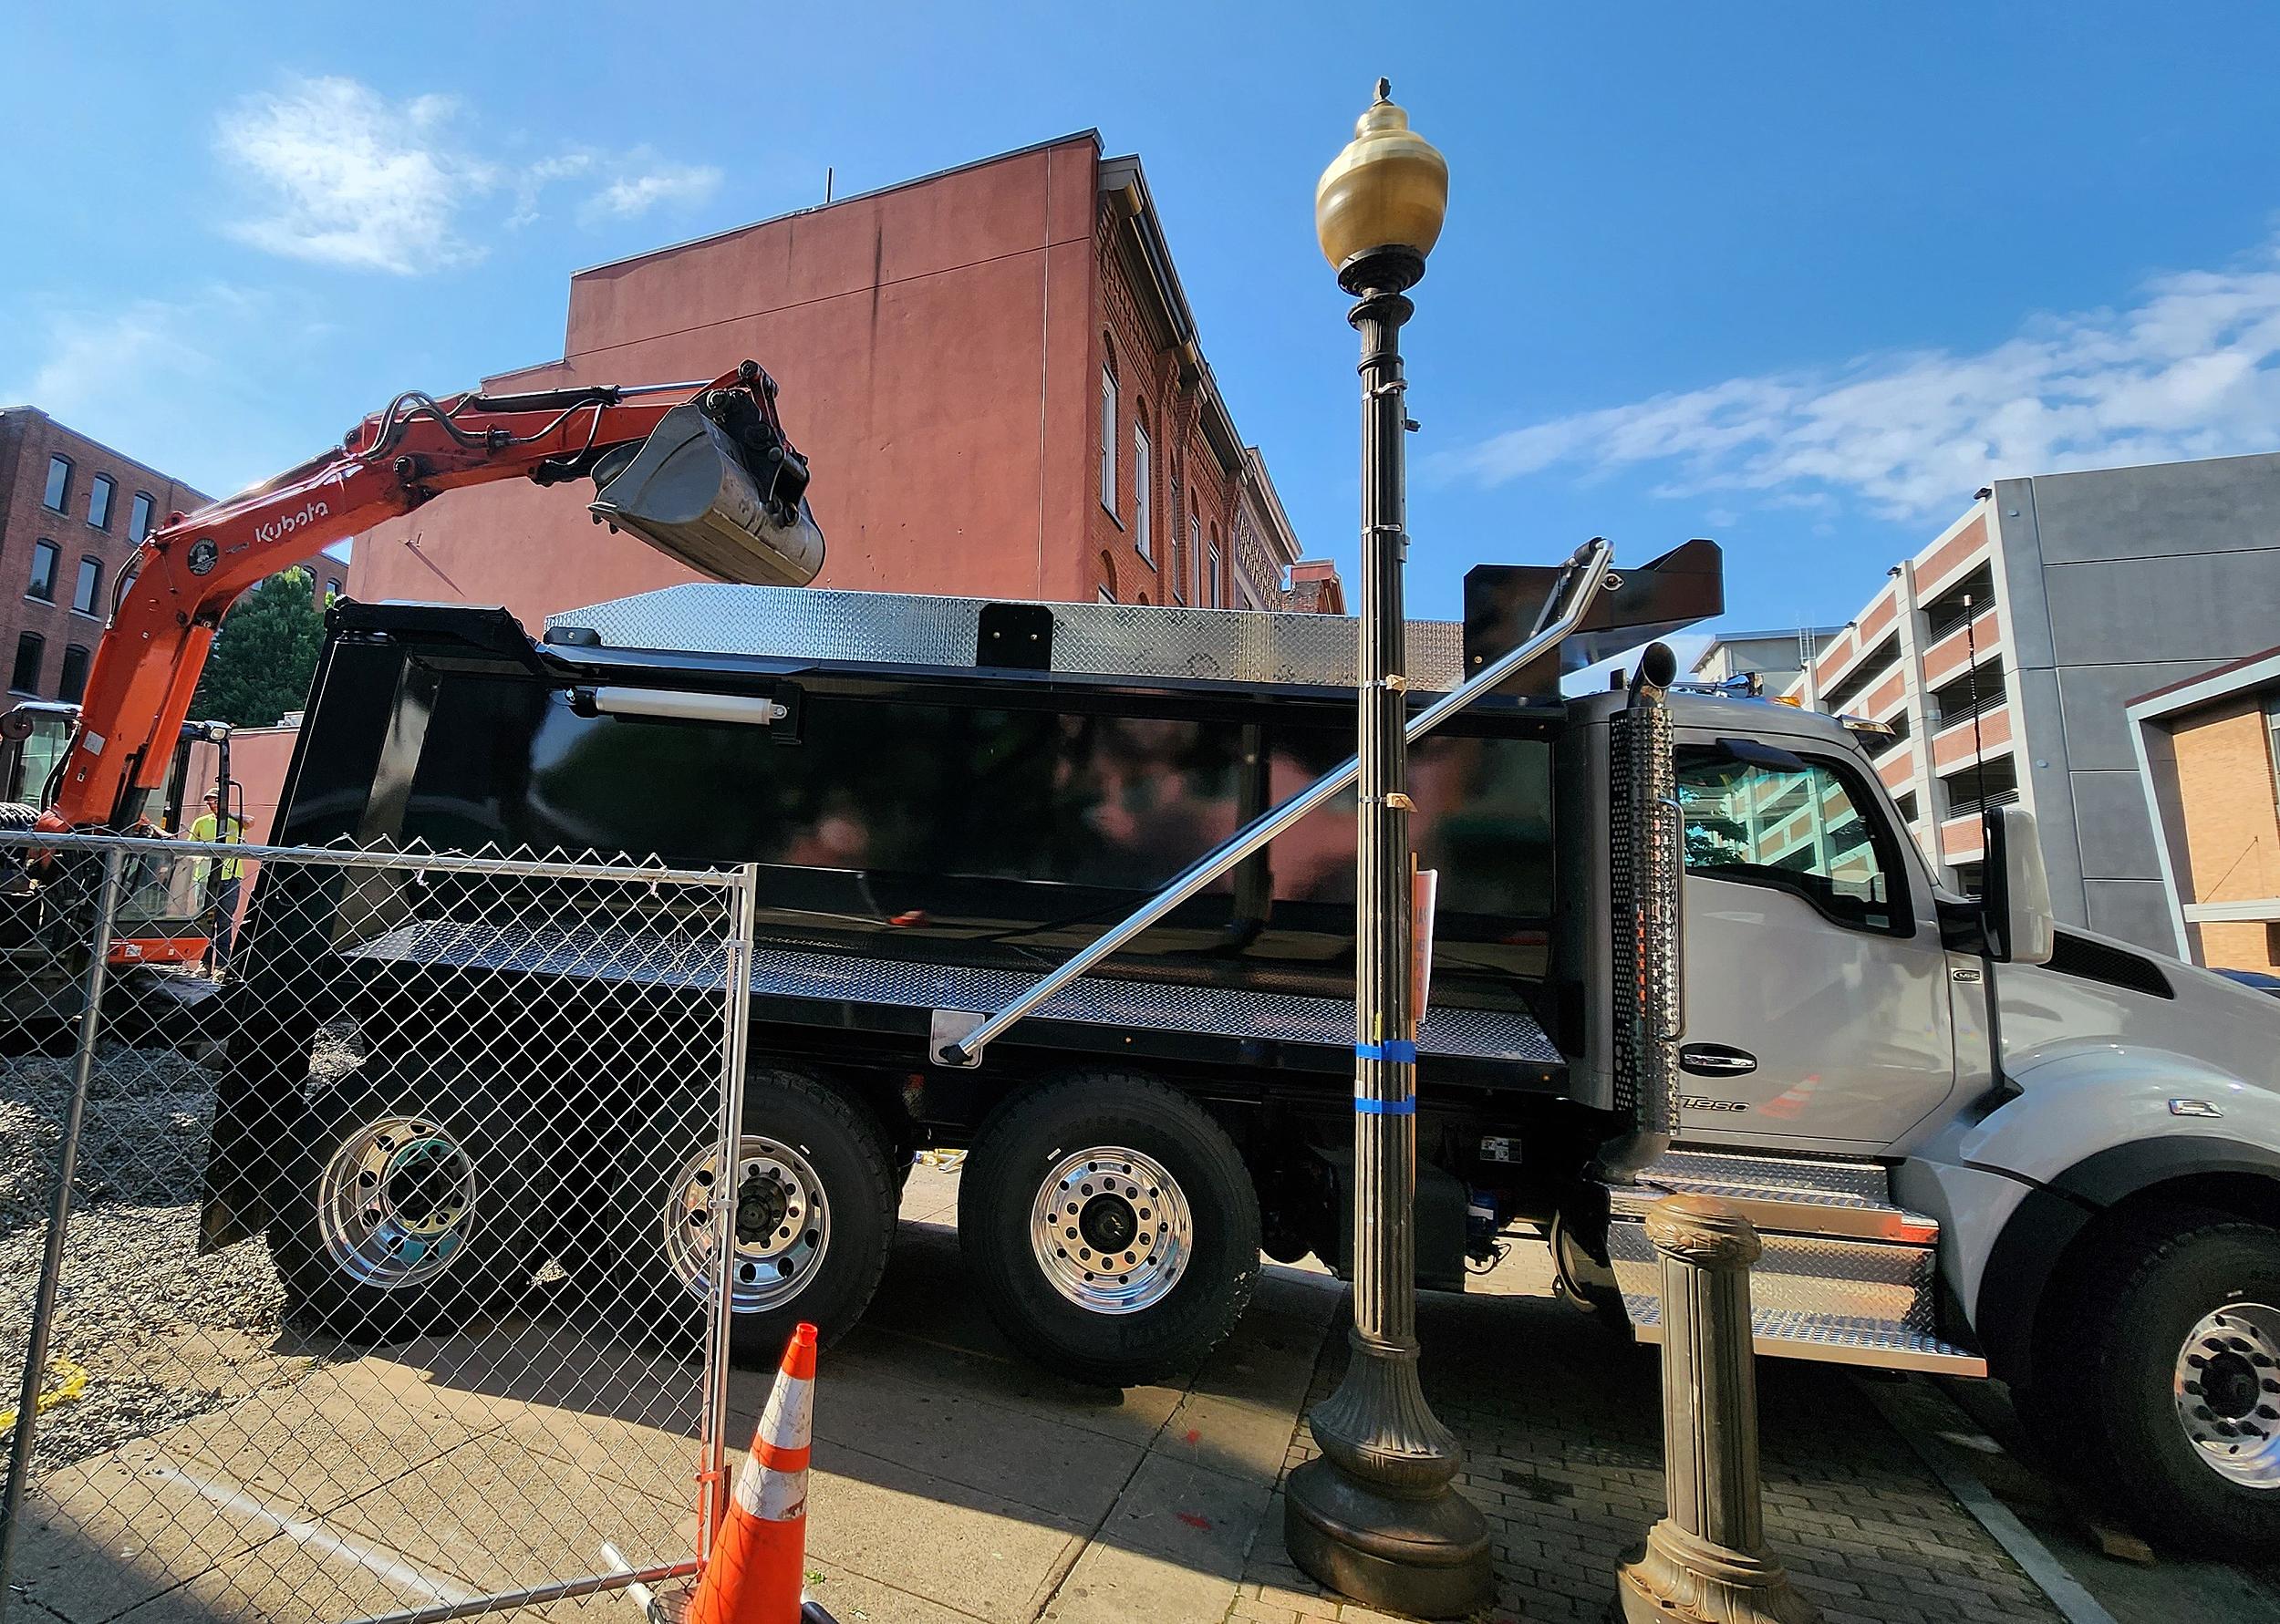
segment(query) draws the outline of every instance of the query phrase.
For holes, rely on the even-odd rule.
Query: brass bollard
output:
[[[1628,1624],[1818,1624],[1819,1609],[1795,1589],[1764,1539],[1748,1270],[1762,1250],[1754,1228],[1736,1207],[1710,1196],[1674,1195],[1656,1203],[1644,1222],[1647,1235],[1661,1255],[1663,1421],[1668,1514],[1651,1528],[1643,1552],[1617,1569],[1619,1617]]]

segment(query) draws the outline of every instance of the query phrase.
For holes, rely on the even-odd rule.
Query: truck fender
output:
[[[2269,1184],[2271,1204],[2280,1207],[2280,1151],[2242,1140],[2207,1133],[2176,1133],[2118,1143],[2084,1158],[2027,1193],[2003,1227],[1983,1269],[1973,1318],[1974,1329],[1995,1373],[2015,1381],[2029,1368],[2035,1323],[2042,1299],[2068,1249],[2100,1214],[2161,1185],[2227,1175],[2245,1175]]]
[[[2253,1082],[2193,1056],[2151,1046],[2078,1041],[2011,1061],[2007,1068],[2020,1091],[1943,1142],[1939,1158],[2005,1174],[2039,1185],[2054,1186],[2109,1153],[2129,1148],[2156,1166],[2165,1155],[2193,1163],[2206,1154],[2155,1149],[2162,1140],[2213,1141],[2249,1147],[2280,1147],[2280,1095],[2268,1081]],[[2137,1164],[2126,1160],[2097,1164],[2112,1169]]]

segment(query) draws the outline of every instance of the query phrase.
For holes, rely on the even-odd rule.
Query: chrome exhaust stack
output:
[[[762,417],[749,392],[712,388],[700,399],[672,409],[629,457],[603,460],[593,471],[597,491],[588,508],[596,522],[631,531],[666,554],[712,578],[738,584],[803,587],[814,579],[824,561],[825,541],[806,503],[807,463]]]
[[[1619,821],[1612,849],[1614,1056],[1617,1107],[1630,1106],[1633,1126],[1600,1147],[1596,1173],[1602,1182],[1624,1185],[1668,1150],[1677,1124],[1680,1076],[1677,1048],[1684,1029],[1681,947],[1684,846],[1683,816],[1676,792],[1673,727],[1664,695],[1677,675],[1675,655],[1659,641],[1644,650],[1629,688],[1627,709],[1615,719],[1612,804]]]

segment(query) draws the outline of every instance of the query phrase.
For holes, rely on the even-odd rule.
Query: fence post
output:
[[[1798,1591],[1764,1542],[1749,1273],[1762,1248],[1753,1227],[1737,1208],[1710,1196],[1674,1195],[1654,1204],[1645,1221],[1646,1233],[1661,1256],[1663,1396],[1667,1515],[1650,1530],[1643,1552],[1616,1570],[1620,1616],[1630,1624],[1815,1624],[1819,1611]]]
[[[101,1000],[105,988],[125,849],[115,844],[105,851],[83,993],[85,1001],[76,1044],[72,1088],[58,1151],[41,1270],[33,1304],[26,1361],[11,1443],[8,1474],[4,1495],[0,1495],[0,1616],[5,1616],[8,1579],[30,1470],[38,1405],[56,1298],[58,1291],[78,1143],[99,1033]]]
[[[708,1320],[706,1382],[702,1422],[704,1465],[697,1555],[700,1560],[710,1557],[712,1541],[726,1515],[731,1487],[726,1434],[736,1260],[735,1207],[748,1042],[751,981],[750,956],[755,925],[758,864],[739,866],[728,895],[729,909],[723,960],[722,1056],[719,1090],[717,1131],[721,1150],[721,1174],[715,1182],[711,1203],[715,1226],[714,1300]]]

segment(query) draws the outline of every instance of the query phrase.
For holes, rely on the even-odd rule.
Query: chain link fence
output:
[[[0,1524],[0,1607],[81,1624],[119,1619],[437,1619],[602,1593],[698,1570],[720,1483],[730,1275],[747,1206],[797,1248],[800,1192],[761,1167],[722,1177],[718,1148],[741,1117],[751,876],[599,860],[202,845],[175,840],[0,834],[0,1402],[9,1464]],[[228,962],[160,967],[147,922],[196,915],[184,898],[228,898],[227,878],[242,879]]]

